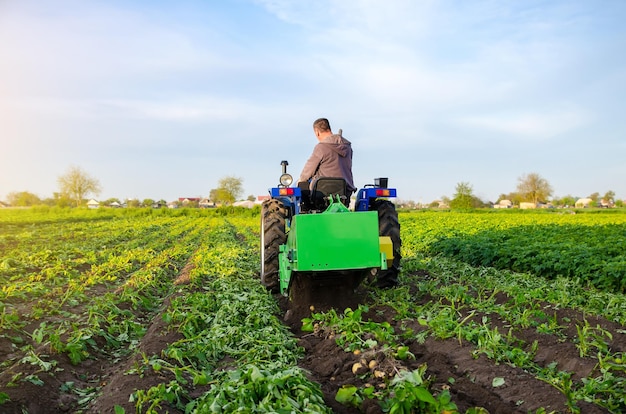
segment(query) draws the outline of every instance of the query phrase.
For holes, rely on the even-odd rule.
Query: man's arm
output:
[[[305,164],[301,173],[299,181],[301,182],[310,180],[315,174],[322,159],[322,152],[320,147],[319,149],[319,144],[317,144],[314,149],[312,154]]]

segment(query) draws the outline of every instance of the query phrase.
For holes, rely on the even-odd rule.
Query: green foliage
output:
[[[439,413],[457,411],[457,406],[451,400],[450,394],[448,390],[444,390],[435,398],[429,390],[424,377],[427,366],[423,365],[419,368],[412,371],[401,371],[391,382],[389,388],[389,393],[384,396],[381,405],[384,412],[403,414],[411,414],[416,412],[423,413]]]
[[[601,326],[592,326],[585,320],[576,323],[576,336],[569,339],[576,345],[583,357],[597,359],[601,377],[596,372],[580,381],[572,381],[573,373],[557,370],[557,362],[540,364],[536,360],[538,349],[537,340],[527,345],[516,338],[515,332],[522,327],[535,327],[538,332],[554,335],[561,341],[569,340],[562,333],[569,321],[555,318],[543,311],[549,308],[575,307],[586,313],[603,315],[620,322],[626,320],[626,309],[624,295],[594,291],[564,277],[554,281],[526,274],[521,274],[484,267],[473,267],[455,260],[441,257],[432,257],[420,262],[420,269],[427,269],[434,279],[424,282],[422,290],[428,293],[432,300],[407,310],[405,300],[385,301],[387,305],[394,306],[405,320],[417,319],[430,334],[443,338],[458,337],[460,341],[467,341],[474,346],[473,355],[484,356],[497,363],[503,363],[517,367],[552,385],[566,395],[571,412],[580,412],[576,404],[581,401],[593,401],[598,406],[608,408],[613,412],[620,412],[626,409],[624,390],[626,366],[621,352],[614,352],[609,345],[613,335]],[[509,297],[508,302],[494,301],[496,295]],[[500,332],[503,324],[510,327],[508,331]],[[498,380],[494,385],[500,385],[502,380]],[[480,324],[476,318],[481,315]],[[503,377],[506,384],[509,378]]]
[[[211,200],[218,203],[229,205],[236,201],[240,197],[243,192],[243,181],[241,178],[232,176],[227,176],[221,178],[218,182],[218,187],[211,190],[210,195]]]
[[[554,278],[561,276],[581,279],[599,288],[626,292],[626,261],[623,256],[626,251],[626,224],[588,225],[551,224],[547,223],[513,227],[506,229],[486,229],[471,235],[464,235],[442,238],[430,246],[431,255],[439,253],[467,262],[472,265],[489,266],[521,272],[530,272],[539,276]]]
[[[85,197],[90,194],[100,194],[101,188],[99,181],[91,176],[79,167],[75,166],[71,166],[66,173],[58,177],[57,181],[59,185],[60,194],[66,196],[74,201],[76,206],[80,205]]]
[[[183,408],[186,396],[186,392],[179,382],[174,380],[166,384],[165,383],[161,383],[147,390],[139,390],[132,394],[128,401],[136,403],[137,413],[145,412],[150,413],[161,412],[163,402],[169,405]]]
[[[173,375],[173,379],[135,393],[132,398],[140,411],[152,412],[174,406],[182,410],[191,402],[191,387],[210,387],[220,394],[219,385],[228,375],[229,367],[223,365],[224,357],[238,367],[255,366],[268,378],[267,386],[283,381],[280,373],[287,373],[300,381],[283,394],[305,407],[321,395],[295,366],[303,351],[278,317],[278,305],[256,279],[258,263],[258,214],[246,209],[220,214],[213,210],[102,209],[98,211],[72,209],[44,208],[0,212],[0,246],[4,253],[0,266],[0,335],[13,338],[14,343],[33,341],[31,349],[46,346],[51,355],[25,352],[15,362],[15,386],[21,381],[42,382],[36,375],[22,375],[18,364],[34,366],[37,371],[51,372],[55,369],[57,353],[65,353],[75,365],[93,356],[124,357],[134,350],[146,331],[146,323],[158,310],[164,299],[176,291],[178,296],[171,300],[165,319],[172,329],[178,329],[184,339],[171,343],[163,356],[145,355],[129,373],[142,375],[148,370]],[[185,262],[191,264],[187,285],[172,284]],[[27,323],[36,326],[31,335],[18,335]],[[98,393],[82,391],[81,400],[93,399]],[[93,294],[92,287],[105,287],[106,294]],[[319,404],[304,412],[324,412]],[[273,393],[263,401],[278,406],[285,403],[272,402]]]
[[[571,207],[575,206],[575,204],[577,200],[577,198],[571,195],[567,195],[559,198],[553,198],[552,200],[552,204],[556,206],[566,206]]]
[[[379,323],[368,320],[363,321],[363,313],[369,311],[366,305],[361,305],[354,311],[349,308],[345,309],[342,315],[338,315],[334,308],[326,313],[316,313],[302,320],[303,324],[302,331],[312,331],[315,324],[321,326],[330,333],[337,335],[336,339],[337,343],[347,351],[351,351],[372,348],[376,347],[381,342],[395,345],[394,338],[394,330],[388,322],[383,322]]]
[[[319,385],[310,382],[299,368],[293,367],[277,371],[262,369],[254,365],[249,365],[229,372],[225,379],[203,396],[187,406],[187,412],[225,413],[232,412],[239,412],[244,406],[249,413],[266,413],[271,412],[288,414],[292,413],[331,414],[332,410],[325,406]]]
[[[529,173],[518,178],[517,190],[524,200],[536,204],[540,202],[547,202],[553,191],[551,186],[548,181],[536,173]]]
[[[472,205],[474,204],[473,187],[467,182],[461,182],[456,185],[456,191],[450,203],[450,207],[456,209],[469,209],[476,206]]]
[[[342,404],[352,406],[357,408],[361,406],[363,399],[359,388],[353,385],[344,385],[338,390],[336,394],[335,399]]]
[[[205,243],[196,250],[191,260],[195,267],[190,275],[192,291],[173,299],[164,317],[167,324],[182,334],[183,339],[170,344],[163,353],[168,361],[148,359],[138,371],[148,369],[175,372],[178,389],[175,394],[163,385],[136,393],[133,397],[138,407],[159,406],[166,403],[191,412],[233,412],[245,407],[248,412],[331,412],[324,406],[319,386],[310,382],[296,365],[303,351],[277,316],[278,308],[276,302],[257,281],[258,249],[251,247],[258,240],[251,227],[256,230],[257,220],[235,217],[228,220],[218,218],[212,219],[214,224],[206,236]],[[210,385],[208,392],[196,399],[189,398],[190,382],[195,386]]]
[[[454,212],[402,213],[403,249],[429,255],[443,254],[476,266],[488,266],[520,272],[529,272],[535,275],[553,279],[564,277],[580,280],[601,289],[626,292],[626,237],[626,213],[618,211],[597,210],[592,214],[572,214],[568,211],[485,210],[487,211]]]
[[[130,354],[146,331],[146,317],[157,311],[162,299],[173,290],[172,280],[195,249],[195,244],[205,235],[207,218],[195,217],[179,220],[172,216],[153,217],[117,210],[99,211],[47,208],[1,212],[0,217],[0,248],[4,252],[0,266],[0,335],[9,338],[16,347],[12,361],[17,372],[15,381],[41,382],[38,378],[19,374],[19,365],[31,365],[44,372],[55,370],[59,353],[65,353],[76,366],[92,356],[119,357]],[[80,400],[94,399],[98,392],[82,392]],[[36,327],[30,335],[24,332],[23,327],[29,324]],[[31,349],[49,349],[49,355],[34,353]],[[93,291],[105,287],[105,294]]]
[[[21,192],[12,192],[7,195],[7,200],[10,205],[16,207],[20,207],[35,206],[41,204],[41,199],[36,195],[26,191]]]
[[[429,381],[424,379],[427,367],[425,364],[412,371],[402,370],[380,391],[375,391],[373,386],[367,386],[363,389],[350,385],[344,385],[337,391],[335,399],[342,404],[359,408],[365,399],[375,399],[379,401],[381,409],[385,412],[398,414],[427,413],[433,414],[458,412],[456,404],[452,402],[449,390],[444,390],[435,397],[429,389]]]

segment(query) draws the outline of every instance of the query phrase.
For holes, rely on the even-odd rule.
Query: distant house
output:
[[[614,203],[610,200],[608,201],[604,199],[601,199],[599,205],[599,207],[605,208],[609,208],[614,207]]]
[[[208,198],[204,198],[199,201],[198,206],[201,208],[210,208],[215,207],[215,203],[211,202]]]
[[[534,209],[538,206],[534,203],[530,202],[520,202],[520,209]]]
[[[93,209],[98,208],[100,207],[100,203],[97,201],[93,199],[92,199],[87,202],[87,204],[88,208]]]
[[[450,208],[449,204],[448,204],[442,200],[435,200],[430,204],[432,208],[433,207],[441,209],[448,209]]]
[[[178,199],[179,203],[180,203],[183,205],[190,204],[188,203],[194,202],[199,203],[201,200],[201,198],[197,197],[182,197]]]
[[[110,207],[115,208],[120,208],[122,206],[119,202],[115,201],[114,201],[110,203]]]
[[[575,207],[578,208],[587,208],[591,206],[593,202],[593,200],[589,198],[579,198],[575,203]]]
[[[502,209],[512,208],[513,204],[510,200],[501,200],[496,204],[494,204],[493,208]]]
[[[254,202],[249,200],[244,200],[246,201],[240,201],[233,203],[233,206],[239,207],[252,208],[253,208],[255,204]]]

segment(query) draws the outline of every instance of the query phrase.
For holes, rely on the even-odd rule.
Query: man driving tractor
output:
[[[318,141],[311,155],[305,164],[301,173],[298,185],[302,190],[311,190],[316,180],[321,177],[338,177],[343,178],[346,182],[346,199],[349,200],[351,195],[356,189],[353,182],[352,165],[352,157],[353,153],[350,141],[342,137],[340,132],[338,135],[333,133],[327,118],[319,118],[313,124],[313,130]]]

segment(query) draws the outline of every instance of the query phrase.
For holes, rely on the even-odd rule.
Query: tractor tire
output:
[[[286,243],[286,224],[287,210],[281,201],[274,199],[263,201],[261,212],[261,229],[260,234],[261,240],[260,244],[261,254],[261,270],[260,274],[261,282],[267,289],[273,293],[279,292],[279,249],[281,245]]]
[[[400,226],[396,209],[394,204],[387,200],[375,200],[370,207],[370,211],[378,211],[379,233],[380,236],[389,236],[392,242],[394,258],[391,266],[386,270],[380,270],[377,275],[376,281],[376,285],[381,288],[388,288],[398,286],[398,275],[400,270],[401,252],[401,245]]]

